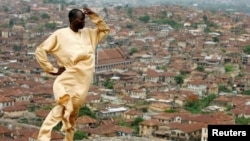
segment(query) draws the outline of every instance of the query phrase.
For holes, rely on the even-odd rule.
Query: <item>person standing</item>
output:
[[[37,141],[50,141],[53,127],[57,125],[61,121],[63,122],[61,130],[65,133],[65,141],[73,141],[75,129],[74,129],[79,110],[83,104],[86,97],[92,80],[95,64],[95,53],[97,44],[107,36],[110,30],[108,26],[98,14],[88,8],[83,8],[83,10],[77,9],[73,9],[69,11],[68,16],[70,25],[68,27],[57,30],[53,33],[43,42],[36,48],[35,53],[36,59],[39,64],[44,71],[52,75],[57,76],[53,84],[53,91],[56,104],[47,116],[42,125],[38,134]],[[85,15],[87,15],[92,22],[96,25],[96,28],[85,28]],[[47,54],[50,53],[57,59],[58,68],[54,67],[49,60]]]

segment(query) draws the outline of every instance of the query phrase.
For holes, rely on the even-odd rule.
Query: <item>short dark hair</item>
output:
[[[69,21],[71,24],[71,20],[72,22],[75,18],[76,20],[77,14],[77,12],[81,12],[85,18],[85,14],[79,9],[73,9],[71,10],[70,10],[68,14]]]

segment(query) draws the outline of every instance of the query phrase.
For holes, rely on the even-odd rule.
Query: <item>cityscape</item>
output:
[[[87,6],[101,16],[110,28],[110,33],[104,40],[97,45],[95,55],[95,70],[87,97],[79,112],[74,140],[78,141],[117,140],[159,141],[163,140],[172,141],[208,141],[208,125],[250,125],[250,28],[249,2],[243,0],[238,3],[228,0],[220,0],[221,4],[228,5],[223,8],[214,8],[200,7],[201,3],[196,0],[184,2],[180,0],[180,4],[169,1],[158,0],[152,1],[147,0],[143,3],[137,0],[124,1],[112,0],[102,0],[98,1],[82,0],[0,0],[0,119],[0,141],[36,141],[39,130],[44,120],[55,104],[52,88],[56,76],[45,73],[38,63],[35,57],[35,49],[57,29],[69,26],[68,13],[71,9]],[[63,123],[59,123],[52,131],[51,141],[63,141],[64,135],[60,130]],[[86,17],[86,27],[94,29],[95,25]],[[55,57],[48,55],[53,65],[58,67]],[[245,1],[245,7],[237,10]]]

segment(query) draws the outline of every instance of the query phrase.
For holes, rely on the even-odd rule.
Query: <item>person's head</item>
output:
[[[79,9],[72,9],[71,11],[70,9],[68,16],[70,24],[71,29],[76,32],[80,29],[84,28],[85,24],[85,14]]]

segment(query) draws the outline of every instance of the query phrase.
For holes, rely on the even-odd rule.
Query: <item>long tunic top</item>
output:
[[[79,100],[79,105],[83,104],[90,86],[92,79],[94,70],[95,62],[95,52],[97,44],[109,33],[109,28],[105,22],[103,21],[101,17],[94,13],[89,15],[90,20],[97,26],[93,29],[88,28],[84,28],[76,32],[73,31],[68,27],[57,30],[51,35],[39,46],[37,48],[35,52],[36,59],[44,71],[48,73],[55,73],[59,70],[51,64],[48,58],[47,53],[51,53],[57,60],[58,65],[67,69],[55,79],[53,86],[53,91],[56,103],[59,99],[59,98],[67,94],[73,97],[77,97]]]

